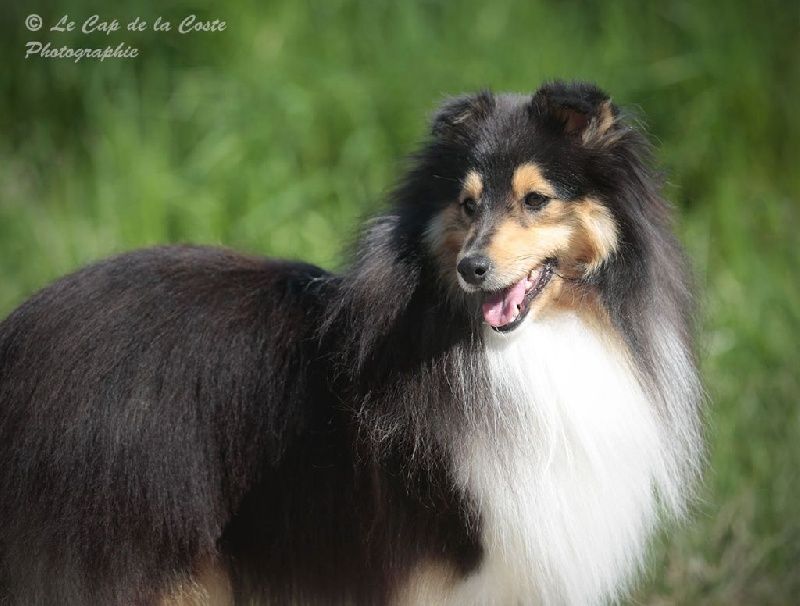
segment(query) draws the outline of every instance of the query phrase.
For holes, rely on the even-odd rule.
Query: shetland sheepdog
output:
[[[622,600],[637,579],[651,536],[662,521],[681,515],[690,499],[702,461],[701,390],[692,344],[692,300],[685,264],[650,158],[648,142],[603,92],[591,84],[550,82],[531,95],[481,93],[449,99],[434,114],[430,135],[379,215],[365,224],[347,268],[337,275],[304,263],[265,259],[209,247],[174,246],[132,252],[84,268],[35,294],[0,324],[0,603],[8,605],[290,604],[597,604]]]

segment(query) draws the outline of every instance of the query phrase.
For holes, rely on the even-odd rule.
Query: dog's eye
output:
[[[466,197],[461,203],[463,210],[467,217],[473,217],[477,210],[477,203],[475,199],[470,197]]]
[[[540,209],[544,206],[549,202],[550,198],[542,194],[535,192],[531,192],[526,195],[524,199],[524,205],[528,208],[532,210],[536,210]]]

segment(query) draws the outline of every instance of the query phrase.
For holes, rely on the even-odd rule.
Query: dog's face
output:
[[[447,102],[434,120],[434,135],[439,141],[441,154],[453,154],[457,159],[453,189],[427,225],[426,239],[443,279],[470,297],[480,297],[484,321],[498,331],[509,332],[552,305],[570,305],[570,284],[583,284],[615,254],[620,238],[618,222],[606,201],[613,186],[608,183],[609,162],[613,164],[613,144],[620,131],[615,110],[606,95],[592,86],[548,84],[531,97],[512,95],[495,96],[484,93]]]

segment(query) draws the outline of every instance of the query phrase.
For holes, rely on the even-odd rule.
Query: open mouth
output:
[[[551,279],[554,273],[555,259],[548,259],[537,268],[532,269],[527,275],[517,282],[501,290],[487,293],[482,304],[482,311],[484,319],[495,331],[506,333],[514,330],[523,322],[529,311],[531,304],[542,291]]]

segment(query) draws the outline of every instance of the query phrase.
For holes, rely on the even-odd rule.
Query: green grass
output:
[[[54,0],[7,9],[3,23],[0,120],[0,316],[51,279],[90,260],[135,246],[178,241],[213,243],[280,256],[299,257],[334,268],[360,217],[376,207],[403,167],[403,158],[426,132],[425,118],[444,95],[483,87],[527,91],[549,77],[592,79],[611,91],[616,102],[638,108],[658,146],[658,157],[669,177],[668,194],[680,210],[678,227],[693,259],[703,304],[701,350],[709,401],[709,466],[702,498],[689,525],[667,532],[636,599],[641,604],[789,604],[800,594],[800,286],[798,229],[800,225],[800,124],[796,108],[800,93],[800,8],[795,3],[686,1],[663,3],[489,2],[238,2],[213,7],[211,2],[128,2],[122,9],[89,0]],[[191,12],[228,21],[226,33],[186,35],[121,32],[112,36],[26,32],[22,20],[35,9],[49,22],[68,11],[78,22],[95,12],[122,20],[162,16],[175,20]],[[99,46],[125,40],[141,49],[136,60],[78,63],[23,59],[25,41],[36,40]]]

